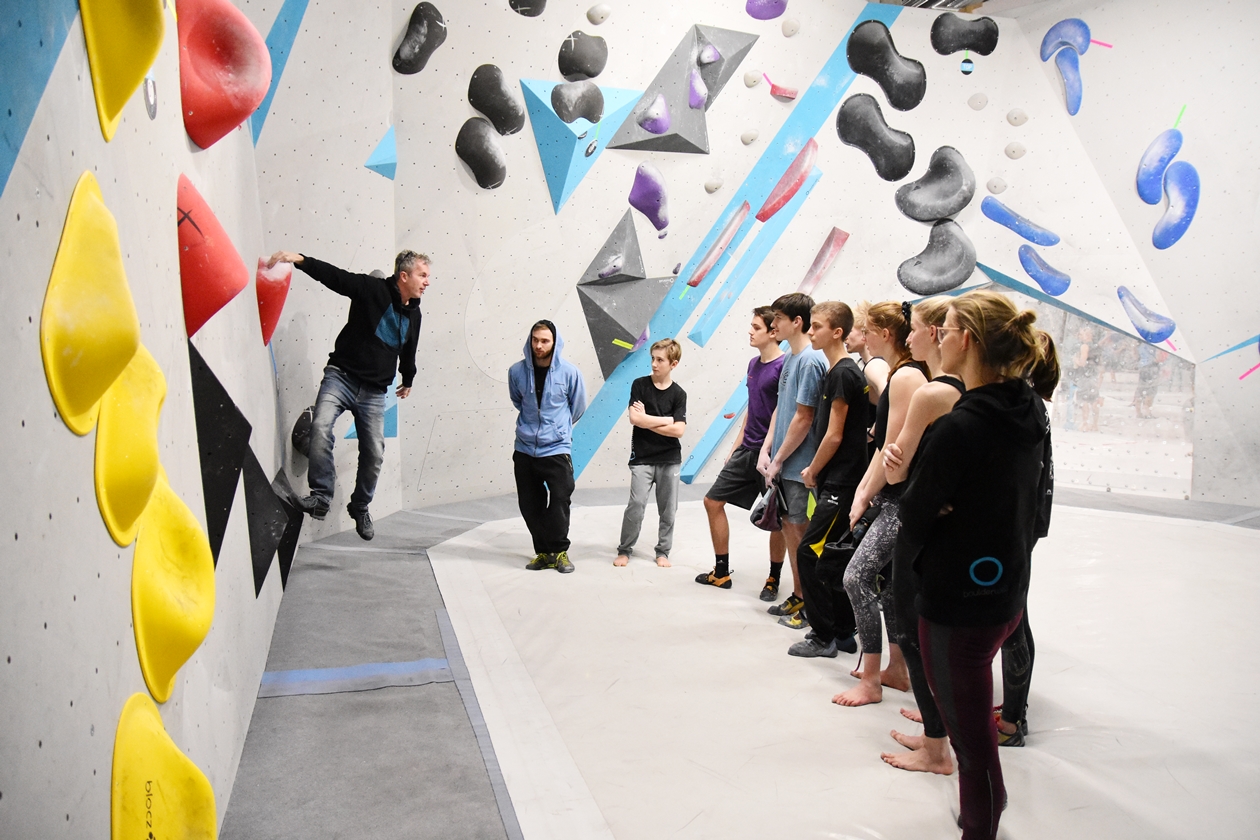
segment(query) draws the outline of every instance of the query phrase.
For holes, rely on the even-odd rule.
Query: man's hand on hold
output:
[[[275,252],[270,258],[265,266],[269,269],[273,267],[280,262],[286,262],[294,264],[300,264],[303,259],[302,255],[297,253],[282,251]]]

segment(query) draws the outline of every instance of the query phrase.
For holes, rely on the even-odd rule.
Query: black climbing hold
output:
[[[446,25],[440,12],[431,2],[421,2],[414,8],[405,33],[393,58],[392,67],[401,74],[415,74],[423,69],[434,52],[445,41],[447,34]]]
[[[843,143],[859,149],[867,154],[881,178],[888,181],[897,181],[909,174],[915,159],[914,140],[910,134],[889,127],[885,121],[877,100],[869,94],[856,94],[846,99],[837,113],[837,132]]]
[[[592,156],[595,152],[598,145],[598,141],[592,141],[588,146],[585,152],[585,156],[588,157]]]
[[[455,144],[455,150],[460,159],[468,166],[478,183],[484,189],[493,189],[499,187],[506,178],[506,160],[496,132],[488,120],[478,117],[474,117],[467,120],[460,129]]]
[[[973,172],[961,154],[952,147],[942,146],[933,153],[927,171],[922,177],[899,188],[895,196],[896,205],[903,214],[916,221],[931,222],[956,215],[971,201],[975,194],[976,180]]]
[[[552,107],[564,123],[571,123],[580,117],[596,124],[602,119],[605,101],[602,92],[593,81],[579,81],[559,84],[552,90],[551,99]]]
[[[888,28],[881,21],[868,20],[857,26],[851,33],[847,47],[847,59],[854,72],[871,77],[880,87],[893,108],[904,111],[912,109],[922,101],[926,92],[926,72],[921,62],[899,55]]]
[[[561,75],[569,82],[579,81],[596,77],[605,69],[608,58],[608,49],[606,41],[602,37],[589,35],[579,30],[571,33],[562,44],[558,56],[558,64]]]
[[[189,341],[190,371],[206,517],[207,535],[216,566],[222,545],[242,468],[248,452],[251,426],[193,344]]]
[[[293,427],[290,438],[293,449],[305,457],[309,457],[309,447],[313,424],[314,404],[303,410]]]
[[[506,136],[517,133],[524,127],[526,118],[523,104],[518,100],[509,86],[500,68],[492,64],[485,64],[475,70],[469,82],[468,93],[469,104],[488,118],[500,135]]]
[[[999,39],[999,28],[995,21],[988,17],[971,20],[965,20],[950,12],[944,12],[935,19],[931,28],[930,39],[933,49],[941,55],[949,55],[961,50],[969,50],[983,56],[990,55],[996,47]]]
[[[523,16],[530,17],[536,17],[540,15],[545,11],[546,5],[546,0],[509,0],[509,5],[512,10]]]
[[[935,223],[930,232],[928,245],[920,254],[903,262],[897,270],[897,277],[902,286],[914,294],[925,296],[939,294],[956,288],[969,278],[976,268],[976,249],[957,222],[946,219]]]

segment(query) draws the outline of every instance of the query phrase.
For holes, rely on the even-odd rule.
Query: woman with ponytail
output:
[[[976,290],[954,300],[939,331],[942,366],[958,375],[967,387],[950,413],[938,419],[918,452],[914,472],[902,500],[898,549],[913,557],[918,579],[919,640],[926,676],[958,760],[963,840],[993,840],[1006,799],[992,713],[992,661],[1002,644],[1017,629],[1025,606],[1031,555],[1040,507],[1049,419],[1042,400],[1026,380],[1048,364],[1033,312],[1017,310],[1008,298],[993,292]]]

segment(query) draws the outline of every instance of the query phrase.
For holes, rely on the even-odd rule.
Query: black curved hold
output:
[[[942,220],[935,223],[930,232],[928,245],[920,254],[905,261],[898,267],[897,276],[902,286],[912,293],[923,296],[939,294],[956,288],[969,278],[975,269],[977,260],[975,247],[957,223],[951,220]]]
[[[447,36],[446,24],[440,12],[431,2],[421,2],[414,8],[405,33],[393,58],[392,67],[401,74],[415,74],[423,69],[434,52],[445,40]]]
[[[607,42],[602,37],[589,35],[579,30],[571,33],[562,44],[558,56],[558,64],[561,75],[568,81],[573,82],[597,77],[605,69],[608,58]]]
[[[942,55],[948,55],[963,50],[969,50],[983,56],[989,56],[996,47],[999,39],[999,28],[995,21],[988,17],[971,20],[965,20],[950,12],[944,12],[934,20],[929,38],[935,51]]]
[[[907,133],[889,127],[884,120],[877,100],[869,94],[856,94],[846,99],[837,113],[837,131],[841,141],[862,151],[869,157],[880,177],[888,181],[897,181],[908,175],[914,164],[915,154],[913,137]]]
[[[545,11],[546,5],[546,0],[509,0],[509,5],[512,10],[523,16],[530,17],[536,17],[540,15]]]
[[[592,123],[597,123],[602,119],[605,101],[602,92],[593,81],[580,81],[559,84],[552,90],[551,99],[552,107],[564,123],[572,123],[581,116]]]
[[[521,131],[525,124],[526,116],[524,106],[516,97],[507,82],[500,68],[492,64],[486,64],[477,68],[472,75],[468,89],[468,100],[470,105],[488,118],[500,135],[507,136]]]
[[[870,77],[879,85],[893,108],[904,111],[914,108],[922,101],[926,92],[926,72],[921,62],[899,55],[887,26],[880,21],[868,20],[858,25],[850,35],[846,52],[849,65],[854,72]]]
[[[469,168],[482,189],[494,189],[500,186],[506,178],[506,160],[499,142],[499,137],[489,120],[478,117],[474,117],[467,120],[461,128],[456,140],[455,147],[456,154]]]
[[[973,172],[961,154],[954,147],[942,146],[933,153],[927,171],[922,177],[899,188],[896,193],[895,200],[898,209],[909,218],[923,222],[932,222],[955,215],[968,205],[974,196],[976,188],[976,180]]]

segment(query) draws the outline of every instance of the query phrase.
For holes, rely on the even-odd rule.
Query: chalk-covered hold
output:
[[[591,80],[557,84],[552,91],[551,98],[552,108],[564,123],[571,124],[580,117],[597,124],[602,118],[605,102],[601,89]]]
[[[800,29],[800,22],[793,18],[786,18],[781,25],[781,30],[784,36],[790,38],[799,33]]]
[[[1003,178],[996,176],[988,180],[986,186],[989,192],[996,195],[1004,192],[1007,188],[1007,184]]]
[[[723,185],[723,180],[716,178],[708,180],[704,185],[704,188],[708,194],[712,194],[718,191]]]
[[[588,34],[576,29],[563,41],[558,54],[558,66],[561,74],[567,81],[574,82],[597,77],[606,67],[609,53],[607,43],[602,37]]]
[[[988,103],[988,98],[986,94],[982,92],[977,92],[970,97],[967,101],[969,106],[974,110],[979,111],[984,109]]]
[[[608,19],[612,12],[611,7],[607,4],[601,3],[593,6],[586,12],[586,16],[589,22],[593,25],[599,25],[603,23]]]
[[[525,109],[506,80],[500,68],[492,64],[486,64],[479,67],[473,72],[468,89],[468,100],[471,106],[489,118],[498,133],[505,136],[517,133],[524,127],[526,119]]]
[[[506,159],[499,140],[499,136],[490,122],[482,117],[474,117],[467,120],[459,131],[455,145],[456,154],[469,168],[477,181],[478,185],[484,189],[495,189],[503,183],[506,177]]]
[[[742,143],[746,146],[750,145],[758,139],[759,133],[757,130],[750,130],[742,133],[740,137]]]
[[[744,82],[747,88],[751,88],[755,87],[761,83],[762,79],[762,75],[760,71],[754,70],[749,70],[744,75]]]

